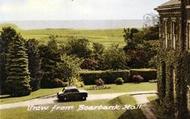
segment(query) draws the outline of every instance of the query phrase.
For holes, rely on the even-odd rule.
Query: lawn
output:
[[[0,104],[11,103],[17,102],[24,101],[32,99],[41,97],[49,95],[55,94],[63,89],[61,88],[55,88],[53,89],[42,89],[32,92],[29,96],[17,97],[9,97],[1,98],[0,100]]]
[[[150,83],[146,82],[148,83],[126,83],[122,85],[114,85],[116,84],[107,85],[105,85],[110,87],[110,89],[96,90],[88,90],[89,93],[92,94],[110,93],[112,93],[126,92],[139,91],[145,91],[156,90],[156,86],[157,87],[156,83]],[[0,104],[11,103],[17,102],[24,101],[40,97],[50,95],[56,94],[56,93],[61,91],[63,89],[61,88],[56,88],[52,89],[41,89],[37,91],[31,93],[31,95],[22,97],[15,97],[1,98],[0,100]],[[84,89],[87,89],[92,86],[92,85],[90,86],[85,86]]]
[[[148,97],[148,100],[151,102],[156,100],[157,98],[158,100],[158,96],[152,96]]]
[[[152,83],[147,82],[143,83],[126,83],[122,85],[117,85],[113,84],[107,85],[106,86],[110,87],[110,89],[96,90],[88,90],[89,93],[97,94],[102,93],[115,93],[126,92],[141,91],[150,91],[155,90],[156,92],[157,88],[157,84],[156,83]],[[88,89],[93,86],[86,86],[85,89]]]
[[[58,119],[145,119],[145,118],[140,109],[130,110],[125,110],[127,109],[121,110],[114,110],[116,111],[110,110],[104,110],[100,111],[96,110],[86,111],[79,111],[75,110],[67,111],[54,111],[50,112],[51,108],[49,110],[43,111],[27,111],[27,108],[16,108],[18,109],[13,109],[1,110],[1,119],[12,119],[14,116],[14,119]],[[119,105],[123,106],[127,104],[130,105],[134,105],[136,104],[135,100],[131,97],[127,95],[123,96],[121,96],[116,98],[112,100],[105,100],[91,101],[79,102],[61,103],[57,106],[73,106],[77,108],[78,108],[79,105],[94,106],[102,105],[105,106],[110,106],[118,104]],[[49,105],[50,107],[54,105]],[[21,116],[16,116],[19,115]]]

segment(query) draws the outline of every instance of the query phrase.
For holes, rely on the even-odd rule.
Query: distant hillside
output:
[[[20,28],[17,26],[17,25],[9,23],[2,23],[4,24],[0,24],[0,29],[1,31],[3,27],[11,27],[17,30]]]
[[[10,21],[10,23],[16,24],[19,28],[26,29],[37,29],[54,28],[59,28],[76,29],[115,29],[128,27],[132,27],[139,28],[143,27],[143,20],[65,20],[61,21]]]

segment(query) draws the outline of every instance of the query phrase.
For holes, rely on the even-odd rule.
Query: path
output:
[[[40,105],[53,104],[58,103],[56,95],[50,95],[52,96],[47,96],[40,98],[30,100],[22,102],[18,102],[14,103],[4,104],[0,105],[0,110],[3,109],[7,109],[21,107],[26,107],[30,105]],[[112,99],[122,95],[127,95],[125,94],[131,95],[135,95],[139,94],[138,95],[150,94],[154,94],[157,92],[155,91],[139,91],[137,92],[130,92],[124,93],[126,92],[122,93],[115,93],[99,94],[89,94],[88,98],[87,99],[88,101],[95,100],[110,99]]]
[[[151,110],[149,106],[145,105],[150,102],[147,97],[152,96],[156,96],[156,94],[144,94],[142,95],[133,95],[133,96],[137,102],[137,104],[145,104],[141,109],[143,113],[146,117],[146,119],[158,119],[156,117]]]

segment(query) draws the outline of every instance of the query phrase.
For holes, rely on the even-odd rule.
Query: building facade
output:
[[[182,13],[181,0],[170,0],[155,9],[159,12],[160,18],[160,48],[158,62],[159,62],[158,69],[158,92],[160,101],[159,101],[161,108],[161,114],[160,118],[173,119],[184,119],[189,118],[190,104],[190,93],[189,89],[190,79],[190,0],[186,0],[185,11],[186,12]],[[185,25],[183,24],[182,19],[185,21]],[[182,15],[186,15],[183,18]]]

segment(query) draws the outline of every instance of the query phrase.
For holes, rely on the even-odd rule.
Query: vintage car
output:
[[[87,91],[83,91],[78,89],[75,87],[65,87],[62,92],[57,93],[57,97],[59,101],[75,101],[84,100],[82,101],[87,100],[85,99],[89,96],[88,95]]]

